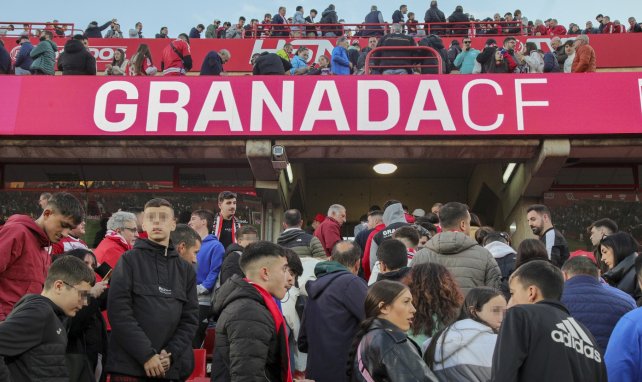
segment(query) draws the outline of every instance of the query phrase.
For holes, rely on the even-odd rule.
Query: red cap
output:
[[[315,216],[314,220],[320,223],[322,223],[325,219],[326,218],[323,214],[319,213]]]
[[[571,253],[570,254],[569,259],[572,258],[580,256],[586,257],[590,259],[593,263],[597,265],[597,262],[595,257],[593,253],[588,251],[580,250],[578,250]]]

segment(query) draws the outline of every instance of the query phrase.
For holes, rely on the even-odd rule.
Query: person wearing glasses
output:
[[[120,211],[113,214],[107,223],[107,232],[104,238],[97,247],[94,252],[99,264],[107,263],[113,269],[123,253],[133,248],[134,241],[138,238],[138,231],[136,215],[130,212]]]
[[[63,323],[66,317],[74,317],[87,303],[87,299],[95,279],[94,274],[83,261],[72,256],[65,256],[52,264],[44,282],[44,289],[41,294],[27,294],[17,302],[10,314],[0,326],[0,361],[4,356],[4,362],[0,362],[0,380],[26,381],[37,380],[69,380],[69,373],[66,362],[67,330]]]

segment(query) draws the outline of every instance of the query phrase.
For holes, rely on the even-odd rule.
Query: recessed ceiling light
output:
[[[397,166],[391,163],[387,163],[383,162],[385,163],[380,163],[373,166],[373,170],[377,173],[383,175],[388,175],[393,173],[397,170]]]

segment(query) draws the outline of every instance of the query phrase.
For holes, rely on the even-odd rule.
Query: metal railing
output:
[[[443,74],[443,60],[438,51],[433,48],[424,46],[383,46],[372,49],[366,56],[366,60],[364,70],[364,74],[380,74],[389,69],[401,69],[413,72],[425,73],[434,71],[425,69],[436,68],[436,74]],[[413,55],[380,56],[379,54],[386,51],[405,52],[413,51]],[[407,61],[407,63],[389,63],[376,65],[376,61]],[[437,63],[432,63],[434,59]]]
[[[51,22],[41,22],[19,21],[0,21],[0,37],[18,37],[23,35],[27,35],[31,37],[37,37],[41,31],[48,30],[52,32],[55,37],[63,38],[72,36],[77,33],[83,34],[85,32],[75,28],[75,23]]]

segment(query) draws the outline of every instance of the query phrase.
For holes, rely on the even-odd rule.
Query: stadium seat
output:
[[[203,345],[203,347],[206,352],[206,358],[207,362],[211,362],[212,361],[215,343],[215,340],[216,332],[214,327],[208,327],[206,331],[206,336]]]
[[[194,370],[190,376],[187,380],[188,382],[192,382],[196,381],[200,378],[206,377],[206,349],[193,349],[194,357]]]

